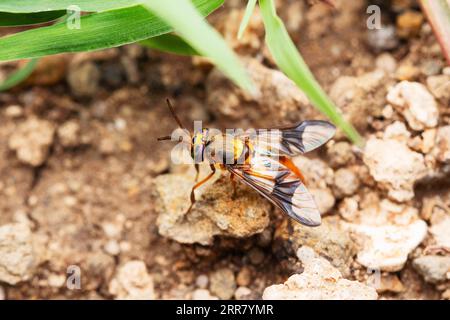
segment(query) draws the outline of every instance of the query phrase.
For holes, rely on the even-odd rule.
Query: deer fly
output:
[[[189,134],[189,140],[187,144],[197,172],[195,182],[190,195],[191,204],[187,212],[189,212],[195,202],[195,190],[211,178],[215,173],[217,168],[228,171],[234,184],[234,177],[256,191],[297,222],[309,226],[318,226],[321,222],[321,215],[312,196],[307,190],[304,176],[292,161],[291,157],[311,151],[326,143],[335,135],[336,127],[327,121],[315,120],[307,120],[288,127],[257,130],[251,133],[245,132],[224,134],[205,128]],[[200,163],[205,161],[209,164],[212,172],[202,180],[198,181]],[[171,103],[167,99],[167,104],[175,120],[180,128],[186,130],[177,116]],[[159,137],[157,141],[166,140],[173,140],[171,136]]]

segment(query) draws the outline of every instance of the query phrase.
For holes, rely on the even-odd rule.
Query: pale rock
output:
[[[449,106],[450,104],[450,75],[442,74],[444,75],[437,75],[428,77],[426,81],[428,87],[430,91],[435,97],[437,99],[441,101],[444,105]]]
[[[438,128],[436,134],[436,138],[433,150],[433,153],[439,161],[444,162],[450,162],[450,125],[446,125],[448,126],[440,127]]]
[[[302,225],[298,223],[286,221],[277,228],[274,237],[273,250],[276,255],[284,256],[292,252],[296,252],[301,246],[308,246],[313,248],[315,252],[328,259],[340,272],[346,276],[350,274],[350,266],[357,251],[356,245],[349,233],[346,227],[340,220],[335,217],[324,217],[322,221],[321,225],[313,228]]]
[[[357,191],[360,185],[360,181],[356,173],[350,169],[346,168],[341,168],[336,171],[334,175],[334,187],[335,195],[339,198],[352,195]]]
[[[328,166],[327,163],[320,159],[316,158],[314,159],[303,156],[297,156],[292,159],[294,163],[299,169],[303,173],[308,185],[312,190],[312,188],[325,189],[329,185],[333,185],[334,174],[333,169]]]
[[[153,279],[148,273],[144,261],[134,260],[133,261],[129,261],[120,266],[115,276],[109,284],[109,291],[117,300],[126,300],[130,299],[135,300],[154,300],[155,298]]]
[[[233,189],[228,177],[222,177],[218,174],[196,191],[196,203],[188,214],[185,214],[190,204],[190,192],[194,184],[194,176],[189,174],[167,174],[158,176],[155,180],[157,199],[157,210],[158,214],[157,223],[159,234],[182,243],[199,243],[205,245],[212,244],[214,236],[221,235],[240,238],[254,235],[263,231],[269,223],[269,213],[271,209],[270,203],[264,199],[255,191],[239,183],[237,185],[237,196],[233,199]]]
[[[394,110],[392,106],[388,104],[383,108],[382,112],[382,116],[386,119],[390,119],[392,118],[394,114]]]
[[[422,220],[418,219],[418,210],[412,207],[407,206],[395,203],[385,199],[359,212],[351,223],[343,223],[355,237],[359,245],[359,250],[357,256],[357,262],[368,268],[381,270],[391,272],[395,272],[401,270],[406,262],[409,254],[425,239],[427,232],[427,224]]]
[[[0,301],[4,300],[6,299],[6,295],[5,290],[1,285],[0,288]]]
[[[424,131],[421,135],[422,139],[420,147],[422,153],[426,154],[430,152],[432,150],[436,143],[437,130],[435,129],[429,129]],[[446,158],[450,159],[450,154],[449,152],[446,156],[444,151],[444,161]],[[447,135],[448,146],[447,150],[450,150],[450,142]],[[440,132],[445,131],[444,127],[443,127],[441,131]],[[449,125],[447,131],[449,131],[450,127]],[[445,133],[444,134],[442,137],[445,137]],[[446,133],[450,134],[450,131]]]
[[[350,222],[355,220],[357,216],[359,208],[358,204],[359,200],[359,196],[354,196],[352,197],[347,197],[343,199],[342,200],[339,205],[338,210],[339,213],[341,217]]]
[[[437,125],[439,116],[437,104],[434,97],[430,93],[425,86],[417,82],[402,81],[390,89],[386,97],[388,101],[402,113],[411,128],[418,131],[424,130],[426,128],[431,128]]]
[[[374,279],[374,284],[376,284],[376,289],[378,293],[388,292],[399,293],[404,292],[405,288],[403,284],[397,276],[396,274],[392,274],[388,273],[389,274],[384,274],[379,277],[379,279],[380,280]],[[375,282],[379,281],[379,283]]]
[[[326,259],[319,257],[310,247],[304,246],[298,250],[297,254],[304,267],[303,273],[293,275],[283,284],[270,286],[265,289],[263,295],[263,300],[350,300],[354,299],[375,300],[378,296],[375,289],[357,281],[351,281],[343,278],[340,272],[335,268]]]
[[[385,226],[354,225],[349,229],[365,238],[365,243],[363,249],[357,254],[357,261],[366,267],[374,269],[380,269],[384,271],[395,272],[401,270],[406,262],[409,254],[412,251],[424,240],[427,232],[427,225],[423,220],[418,220],[406,226],[389,225]]]
[[[119,255],[121,250],[118,242],[114,240],[110,240],[105,244],[104,248],[105,252],[109,254],[114,256]]]
[[[395,121],[395,122],[386,127],[386,128],[383,134],[383,138],[384,140],[389,139],[397,140],[398,141],[407,142],[411,135],[411,134],[407,129],[404,123],[399,121]]]
[[[329,188],[319,189],[316,188],[312,188],[308,190],[312,195],[319,211],[322,215],[328,212],[333,208],[335,203],[335,199],[332,192]]]
[[[386,85],[390,82],[385,72],[379,69],[365,74],[358,77],[342,76],[337,79],[333,84],[330,90],[330,97],[342,111],[344,117],[358,129],[362,130],[367,128],[371,117],[377,117],[382,115],[382,111],[385,105]]]
[[[331,142],[327,144],[327,153],[328,163],[334,168],[345,166],[351,164],[355,160],[355,156],[352,150],[352,146],[347,142],[341,141],[343,142],[339,142],[333,143]]]
[[[4,112],[5,116],[9,117],[10,118],[18,118],[22,116],[24,112],[22,107],[18,105],[9,105],[11,106],[6,107]]]
[[[368,166],[370,174],[380,186],[388,191],[388,196],[393,199],[400,202],[411,200],[414,196],[414,183],[425,175],[427,171],[424,160],[422,155],[409,149],[405,144],[396,140],[389,139],[383,140],[371,137],[366,144],[363,159],[364,163]]]
[[[372,49],[377,52],[389,50],[393,49],[398,46],[399,41],[396,35],[396,30],[395,26],[391,25],[382,25],[381,28],[374,28],[368,29],[367,34],[367,42]]]
[[[389,53],[384,52],[386,53],[382,53],[376,58],[375,63],[377,69],[380,69],[384,71],[388,74],[393,74],[395,71],[397,67],[397,63],[394,57]]]
[[[439,221],[432,224],[430,228],[430,232],[434,239],[436,243],[436,246],[445,248],[450,249],[450,216],[448,215],[447,215]]]
[[[0,226],[0,281],[13,285],[22,281],[25,281],[30,279],[34,272],[38,262],[32,242],[32,235],[28,226],[21,224],[8,224],[6,225]]]
[[[66,275],[62,274],[55,274],[53,273],[49,275],[48,280],[48,285],[52,287],[59,288],[63,286],[66,282]]]
[[[31,118],[20,124],[10,137],[8,142],[10,149],[15,150],[19,160],[24,163],[32,166],[37,167],[43,164],[47,158],[49,149],[53,142],[55,129],[54,125],[48,121],[35,118]]]
[[[57,131],[57,134],[59,141],[63,147],[67,147],[67,148],[80,146],[81,140],[81,128],[78,122],[74,120],[71,120],[66,122],[59,127]]]
[[[211,295],[211,293],[206,289],[197,289],[193,291],[192,296],[192,300],[218,300],[219,298],[215,296]]]
[[[231,299],[236,289],[236,283],[235,276],[232,270],[227,268],[223,268],[213,272],[210,276],[210,291],[215,295],[223,300]]]
[[[196,279],[196,284],[200,289],[204,289],[208,286],[209,280],[208,276],[203,274],[201,275],[199,275]]]
[[[235,299],[238,300],[246,300],[252,295],[252,291],[249,288],[241,286],[237,288],[234,294]]]
[[[443,256],[432,255],[428,256],[422,256],[417,258],[413,260],[413,265],[416,270],[424,277],[425,281],[432,283],[436,283],[448,280],[450,280],[450,256]]]

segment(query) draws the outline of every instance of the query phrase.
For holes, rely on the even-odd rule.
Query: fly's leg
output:
[[[233,188],[233,192],[231,197],[233,201],[236,198],[237,194],[237,187],[235,178],[234,174],[231,174],[230,176],[230,180],[232,184]]]
[[[194,165],[196,171],[195,182],[196,184],[198,181],[200,171],[199,169],[199,165],[200,164],[196,163]]]
[[[212,171],[207,177],[200,181],[196,183],[193,187],[191,191],[190,198],[191,203],[188,209],[185,214],[188,214],[191,210],[196,201],[195,196],[195,190],[206,182],[215,174],[216,170],[214,166],[215,165],[210,165],[210,167]]]

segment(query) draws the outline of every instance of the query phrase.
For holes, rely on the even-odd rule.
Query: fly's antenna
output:
[[[169,99],[166,99],[167,105],[171,113],[178,125],[181,129],[185,129],[180,120],[176,114],[174,109]],[[171,136],[165,136],[157,138],[158,141],[169,140],[171,140]],[[181,136],[179,140],[181,143],[182,139]]]
[[[179,126],[180,128],[185,129],[185,128],[182,124],[180,120],[176,114],[174,109],[169,99],[166,99],[166,100],[168,107],[170,110],[172,114],[172,115]]]

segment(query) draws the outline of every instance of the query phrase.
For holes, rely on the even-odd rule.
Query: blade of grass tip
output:
[[[259,0],[259,2],[266,33],[266,41],[271,52],[277,64],[280,68],[290,79],[294,81],[299,88],[304,91],[314,106],[327,116],[337,126],[342,129],[355,144],[362,146],[363,142],[362,138],[353,126],[345,120],[337,108],[325,93],[304,61],[290,37],[281,19],[277,16],[273,0]]]
[[[226,75],[239,86],[250,93],[256,94],[254,87],[251,81],[236,55],[228,46],[219,33],[206,22],[198,12],[189,0],[167,0],[163,1],[157,0],[142,0],[142,4],[151,12],[163,20],[174,29],[175,32],[179,35],[197,51],[202,55],[211,59],[214,64]]]
[[[0,84],[0,92],[5,91],[15,86],[23,81],[32,73],[36,66],[39,60],[38,58],[34,58],[36,59],[31,59],[26,65],[9,76],[4,82]]]
[[[257,0],[249,0],[242,20],[240,25],[237,37],[239,39],[241,39],[244,32],[247,27],[250,20],[252,14],[254,10]]]
[[[423,10],[428,19],[438,41],[441,47],[448,64],[450,65],[450,0],[420,0],[420,3]]]
[[[180,55],[185,55],[190,56],[201,55],[193,48],[181,38],[179,36],[172,34],[165,34],[157,37],[149,38],[139,42],[139,44],[149,48],[165,52],[172,53]]]

